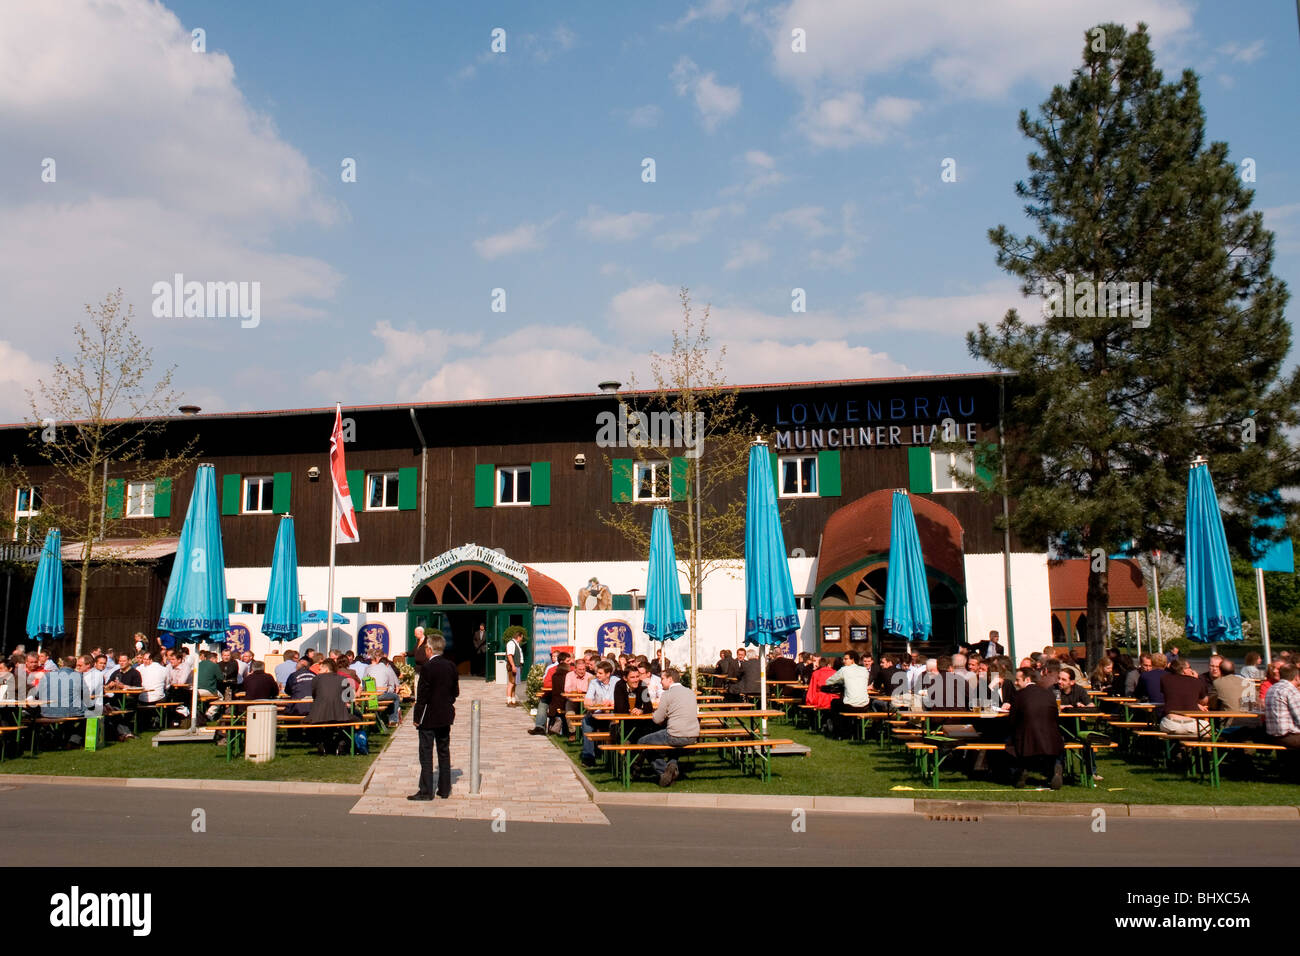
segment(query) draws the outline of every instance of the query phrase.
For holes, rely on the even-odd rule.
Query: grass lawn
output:
[[[210,743],[170,744],[154,748],[151,741],[156,731],[145,732],[137,739],[108,744],[106,748],[97,752],[41,750],[33,760],[28,749],[16,758],[9,756],[0,765],[0,774],[39,774],[96,777],[179,778],[348,783],[360,783],[373,760],[391,738],[372,729],[368,735],[370,755],[317,756],[316,748],[296,739],[286,745],[283,739],[277,741],[276,758],[266,763],[253,763],[240,756],[227,763],[225,746]],[[24,732],[24,742],[30,740]]]
[[[1031,774],[1029,787],[1018,791],[1006,783],[965,777],[951,757],[941,772],[939,789],[930,789],[913,770],[910,756],[887,745],[882,751],[875,742],[839,741],[774,720],[769,727],[770,736],[794,740],[813,749],[808,756],[774,756],[771,782],[765,785],[758,776],[746,776],[712,752],[692,754],[681,762],[688,775],[671,786],[674,792],[833,796],[901,797],[923,799],[1004,800],[1008,801],[1220,805],[1300,805],[1300,786],[1279,782],[1276,761],[1257,757],[1261,780],[1251,780],[1230,760],[1224,764],[1220,790],[1178,771],[1165,771],[1112,750],[1098,757],[1098,772],[1104,777],[1093,790],[1068,780],[1062,790],[1034,789],[1042,780]],[[580,747],[553,736],[597,790],[621,791],[621,782],[610,775],[602,757],[596,767],[586,771],[578,761]],[[634,781],[632,791],[661,792],[654,780]]]

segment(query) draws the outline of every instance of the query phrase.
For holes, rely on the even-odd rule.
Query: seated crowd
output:
[[[197,722],[200,726],[218,716],[218,700],[275,700],[283,696],[303,702],[291,705],[284,713],[304,717],[304,723],[328,723],[350,718],[345,702],[352,700],[368,678],[372,680],[389,727],[396,727],[402,714],[397,665],[377,651],[367,660],[350,651],[285,650],[273,673],[248,650],[236,657],[229,649],[193,651],[187,646],[150,651],[144,634],[136,634],[134,653],[116,653],[112,648],[55,661],[44,651],[18,652],[0,661],[0,725],[14,726],[20,718],[12,703],[21,700],[40,705],[26,708],[21,719],[103,717],[106,739],[131,740],[136,717],[172,709],[180,718],[189,718],[194,681],[202,710]],[[66,742],[80,745],[81,737],[74,732],[65,736]]]
[[[576,659],[567,652],[552,651],[550,665],[545,669],[535,724],[527,733],[545,736],[558,726],[558,732],[572,742],[576,742],[569,720],[577,714],[577,701],[564,695],[583,695],[581,762],[588,767],[595,766],[595,734],[609,730],[593,716],[602,711],[650,717],[649,721],[635,723],[628,732],[627,743],[662,744],[679,747],[696,742],[700,734],[698,705],[694,691],[680,683],[681,675],[667,660],[652,660],[643,655],[610,655],[602,660],[593,650]],[[678,761],[671,752],[665,757],[655,758],[651,763],[661,785],[666,787],[682,775]],[[651,729],[647,724],[662,725],[663,729]]]

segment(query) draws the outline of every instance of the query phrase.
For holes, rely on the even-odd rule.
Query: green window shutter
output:
[[[533,462],[530,466],[531,473],[530,477],[531,485],[531,506],[548,506],[551,502],[551,462]]]
[[[170,517],[171,511],[172,479],[168,477],[155,478],[154,511],[154,517]]]
[[[817,453],[817,468],[818,494],[822,497],[839,497],[841,493],[841,452],[837,450],[824,450]]]
[[[612,469],[612,501],[616,503],[623,502],[629,502],[633,500],[633,479],[634,471],[632,459],[615,459],[611,461]]]
[[[397,612],[402,613],[407,611],[409,599],[406,597],[398,597],[396,600],[395,608]]]
[[[688,496],[688,460],[683,457],[672,457],[671,462],[671,501],[685,501]]]
[[[340,611],[345,614],[352,613],[359,613],[360,607],[360,601],[359,597],[343,597],[341,600]]]
[[[997,452],[997,446],[990,443],[978,443],[973,450],[975,476],[977,481],[977,487],[982,490],[987,491],[993,488],[995,479],[994,471],[992,466]]]
[[[629,594],[613,594],[611,610],[632,610],[632,596]]]
[[[355,512],[360,514],[365,508],[366,484],[365,470],[347,470],[346,477],[353,506]]]
[[[125,483],[123,479],[110,479],[107,484],[105,507],[107,519],[118,519],[123,517],[124,511]]]
[[[241,513],[241,474],[224,474],[222,480],[221,515],[237,515]]]
[[[691,597],[689,592],[681,593],[682,606],[683,610],[689,612],[691,604]],[[697,610],[703,610],[702,596],[701,594],[697,599]]]
[[[236,603],[235,599],[227,598],[228,613],[234,613],[236,608]]]
[[[495,503],[495,466],[491,464],[479,464],[475,466],[474,487],[474,507],[492,507]]]
[[[914,446],[908,448],[909,491],[913,493],[933,493],[933,480],[931,466],[931,450],[929,446]]]
[[[286,514],[290,512],[292,472],[275,472],[273,476],[273,496],[272,511],[276,514]]]
[[[398,509],[406,511],[417,509],[418,485],[418,469],[413,466],[398,469],[399,488],[398,493]]]
[[[780,474],[780,467],[778,455],[774,452],[770,452],[769,455],[773,478],[775,493],[779,498],[781,489]]]

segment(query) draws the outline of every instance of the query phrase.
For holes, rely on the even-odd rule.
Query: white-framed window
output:
[[[244,478],[243,507],[243,513],[249,514],[256,513],[271,513],[273,508],[273,500],[274,480],[273,476],[256,476]]]
[[[396,609],[396,603],[395,599],[366,599],[363,603],[364,611],[369,614],[376,613],[393,613]]]
[[[366,477],[367,486],[366,491],[366,511],[389,510],[397,510],[399,506],[399,476],[397,471],[369,473]]]
[[[960,481],[950,475],[950,470],[954,468],[962,475],[974,477],[973,452],[950,453],[932,449],[933,491],[938,492],[948,492],[973,490],[962,485]]]
[[[140,517],[149,518],[154,517],[154,502],[156,487],[155,480],[127,482],[126,505],[125,517],[132,518]]]
[[[265,601],[236,601],[237,613],[252,614],[265,614],[267,605]]]
[[[636,462],[634,477],[634,501],[668,501],[671,497],[671,461],[666,461]]]
[[[817,456],[790,456],[778,458],[780,480],[779,497],[818,496],[817,467]]]
[[[13,541],[31,542],[33,538],[32,522],[40,513],[42,502],[41,490],[39,486],[26,486],[16,489]]]
[[[497,493],[496,504],[501,505],[529,505],[531,501],[531,466],[510,466],[497,468]]]

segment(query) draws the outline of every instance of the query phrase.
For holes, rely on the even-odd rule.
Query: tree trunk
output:
[[[90,579],[92,546],[88,541],[84,547],[81,567],[75,642],[74,647],[74,653],[79,657],[83,652],[88,585]]]
[[[1103,562],[1103,569],[1098,571],[1090,567],[1087,594],[1087,618],[1086,641],[1087,655],[1086,670],[1090,673],[1104,657],[1107,640],[1109,619],[1108,604],[1108,573]]]

